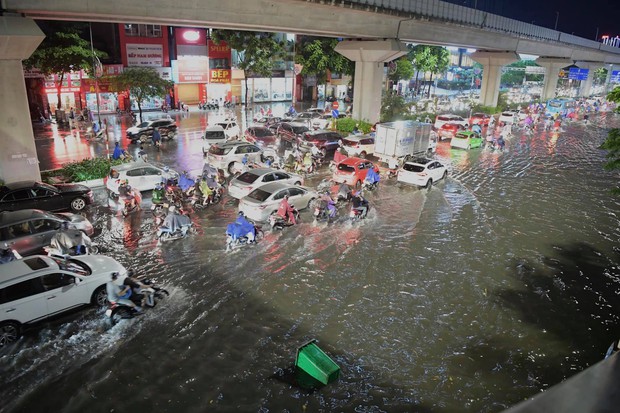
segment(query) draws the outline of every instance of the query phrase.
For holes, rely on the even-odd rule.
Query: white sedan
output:
[[[439,161],[425,158],[421,158],[405,162],[403,166],[398,170],[397,181],[403,183],[410,184],[430,189],[434,183],[447,177],[448,172],[446,167],[442,164]]]
[[[289,195],[289,204],[294,205],[298,210],[303,209],[308,207],[312,200],[316,199],[320,196],[316,191],[310,188],[306,187],[278,182],[273,182],[256,189],[240,200],[239,207],[239,211],[244,212],[245,216],[250,219],[258,222],[263,221],[267,221],[270,215],[278,210],[280,203],[285,195]]]
[[[178,180],[179,174],[166,166],[159,164],[152,164],[144,162],[131,162],[112,166],[109,175],[104,180],[107,189],[112,193],[118,195],[121,181],[126,180],[131,187],[143,191],[153,190],[157,184],[168,179]]]
[[[252,191],[265,185],[272,182],[280,182],[295,185],[302,185],[304,181],[300,175],[270,168],[256,168],[243,173],[231,180],[228,190],[229,195],[236,199],[240,199],[246,196]]]

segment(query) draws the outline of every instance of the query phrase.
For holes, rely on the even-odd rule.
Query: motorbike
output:
[[[376,181],[371,183],[367,181],[364,181],[362,185],[362,189],[365,190],[371,191],[377,189],[379,184],[380,183]]]
[[[315,203],[313,211],[313,216],[316,221],[328,221],[335,218],[337,213],[335,209],[334,212],[330,212],[328,208],[328,202],[323,200],[319,200],[319,201]],[[334,207],[336,206],[334,203]]]
[[[43,248],[48,256],[52,256],[64,258],[65,256],[94,255],[99,254],[99,246],[95,243],[91,243],[90,247],[85,246],[81,246],[79,252],[77,246],[69,249],[68,251],[61,248],[57,247],[51,245]]]
[[[233,239],[232,235],[226,233],[226,250],[227,252],[239,247],[250,245],[246,236],[238,237]],[[264,238],[264,233],[261,226],[254,224],[255,237],[254,242],[258,242]]]
[[[137,305],[143,307],[151,308],[155,307],[158,301],[170,295],[167,290],[156,285],[154,281],[149,279],[139,279],[142,286],[136,285],[132,287],[132,292],[129,299]],[[136,311],[131,307],[122,303],[110,302],[108,308],[105,313],[112,325],[114,325],[123,319],[130,319],[141,313]]]
[[[200,196],[194,195],[191,200],[190,203],[193,207],[201,209],[206,208],[210,205],[214,205],[219,203],[221,201],[224,191],[222,187],[218,185],[218,187],[214,188],[212,193],[207,203],[204,202],[204,196]]]
[[[140,209],[141,198],[141,194],[137,189],[133,188],[132,191],[132,197],[128,196],[123,198],[123,203],[124,203],[122,211],[122,215],[126,217],[128,215]],[[135,200],[133,204],[132,206],[132,200]]]
[[[157,233],[157,237],[161,242],[177,240],[185,237],[189,234],[194,232],[193,223],[189,222],[188,224],[183,225],[178,228],[174,230],[166,226],[160,226]]]
[[[273,230],[281,230],[287,227],[294,225],[287,219],[283,218],[275,212],[269,216],[269,221],[270,225]],[[291,204],[292,211],[293,209],[293,214],[297,223],[299,222],[299,213],[297,209]]]
[[[370,210],[370,205],[366,201],[364,205],[367,208],[366,213],[362,215],[362,211],[355,209],[352,205],[350,210],[349,217],[353,222],[361,220],[366,218],[367,217]]]

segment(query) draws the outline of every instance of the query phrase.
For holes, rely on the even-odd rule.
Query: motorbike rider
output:
[[[129,299],[132,293],[131,286],[122,284],[121,280],[119,280],[120,273],[116,272],[111,273],[111,278],[106,284],[106,288],[108,301],[128,306],[137,312],[141,312],[142,308],[136,305],[134,302]]]
[[[351,190],[347,184],[343,183],[341,183],[338,187],[336,192],[337,194],[337,199],[339,200],[343,200],[348,201],[351,197]]]
[[[170,231],[174,233],[178,230],[184,231],[184,228],[188,228],[191,223],[189,216],[183,214],[179,214],[176,210],[176,206],[173,205],[169,207],[167,215],[163,222],[162,226],[167,227]]]
[[[303,159],[303,165],[306,171],[309,172],[312,170],[312,166],[313,162],[312,155],[310,152],[306,152]]]
[[[286,194],[280,203],[277,213],[280,217],[286,221],[290,222],[293,226],[296,224],[294,213],[294,208],[290,205],[288,201],[290,195]]]
[[[326,207],[329,213],[329,217],[332,218],[336,216],[336,203],[331,196],[330,192],[329,190],[325,190],[320,196],[320,200],[325,202],[326,203]]]
[[[74,248],[76,254],[79,255],[87,253],[87,250],[91,248],[92,244],[90,238],[80,230],[74,229],[69,229],[69,222],[62,222],[60,229],[52,238],[50,242],[50,247],[58,251],[61,255],[70,254]]]
[[[474,124],[473,126],[472,124],[471,130],[475,133],[479,135],[482,135],[482,129],[480,125],[478,124]]]
[[[378,185],[380,178],[379,174],[375,171],[373,167],[371,167],[368,171],[364,180],[364,184],[372,186],[373,185]]]
[[[158,149],[161,143],[161,135],[159,131],[159,128],[156,127],[153,131],[151,138],[152,140],[152,145],[158,147]]]
[[[206,179],[200,179],[198,183],[199,189],[202,194],[203,198],[203,205],[210,203],[213,198],[214,191],[213,189],[209,184],[208,180]],[[214,184],[217,185],[217,183]]]
[[[128,209],[133,209],[138,206],[139,201],[138,200],[135,192],[132,187],[128,184],[128,180],[123,180],[120,185],[118,189],[120,198],[128,205]]]
[[[505,146],[505,142],[503,136],[500,135],[497,141],[498,149],[503,151]]]
[[[248,242],[251,243],[255,241],[255,229],[254,225],[245,218],[243,211],[239,211],[238,216],[235,222],[236,225],[238,225],[241,233],[248,238]]]
[[[165,197],[165,190],[163,181],[156,184],[156,185],[152,192],[152,202],[155,204],[159,204],[163,202]]]
[[[361,212],[361,218],[365,218],[367,214],[368,208],[368,201],[362,196],[361,191],[358,191],[353,194],[352,201],[352,208]]]
[[[392,175],[396,176],[399,165],[398,159],[397,159],[396,155],[392,155],[392,157],[388,160],[388,164],[389,174]]]
[[[11,248],[9,244],[5,242],[0,247],[0,264],[2,264],[17,260],[22,258],[22,257],[18,252]]]
[[[311,144],[310,152],[312,157],[315,158],[320,158],[323,156],[320,150],[315,144]]]

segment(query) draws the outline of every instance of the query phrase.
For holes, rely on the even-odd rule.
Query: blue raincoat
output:
[[[179,180],[178,186],[183,191],[187,191],[187,190],[195,185],[195,180],[190,177],[190,176],[184,173],[180,175]]]
[[[123,149],[119,146],[121,145],[116,145],[112,156],[112,159],[117,160],[121,158],[123,154]]]
[[[379,182],[380,178],[379,174],[372,168],[368,170],[365,180],[366,181],[372,184],[372,183]]]

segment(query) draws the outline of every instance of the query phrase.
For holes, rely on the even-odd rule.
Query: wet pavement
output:
[[[199,233],[183,240],[160,245],[155,238],[156,227],[146,195],[143,212],[124,218],[102,189],[97,191],[97,205],[87,211],[99,234],[95,239],[107,254],[168,287],[172,296],[142,317],[109,327],[101,310],[89,309],[31,330],[17,344],[1,351],[3,412],[61,411],[66,412],[202,412],[277,411],[306,412],[499,412],[571,376],[602,358],[610,342],[618,337],[620,318],[615,310],[620,305],[619,200],[608,192],[617,182],[616,174],[603,171],[605,152],[598,149],[610,127],[620,127],[619,115],[604,114],[591,117],[591,124],[567,123],[561,132],[516,132],[503,151],[450,149],[448,139],[439,143],[437,156],[451,171],[446,181],[437,183],[430,191],[398,185],[392,180],[384,180],[377,191],[367,195],[372,207],[368,220],[351,224],[342,210],[336,222],[316,224],[305,210],[300,225],[278,232],[268,231],[260,244],[230,253],[224,253],[224,230],[236,215],[236,201],[228,198],[219,206],[190,213]],[[296,347],[313,338],[342,368],[340,380],[314,392],[298,387],[284,374],[294,361]],[[182,122],[181,136],[162,150],[160,156],[182,170],[202,163],[199,133],[203,121],[192,114]],[[307,181],[311,187],[330,175],[325,168]],[[84,144],[81,139],[74,144],[101,151],[99,144]]]

